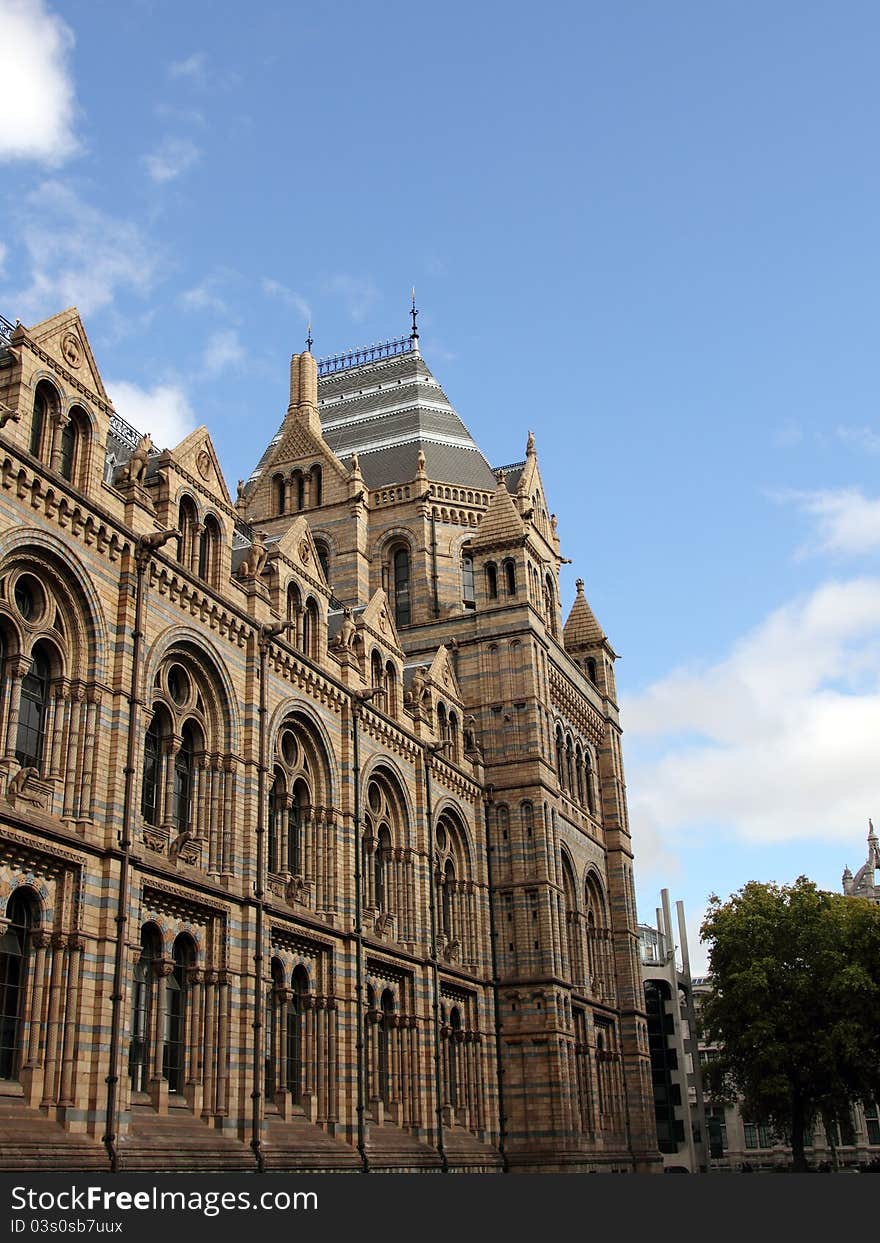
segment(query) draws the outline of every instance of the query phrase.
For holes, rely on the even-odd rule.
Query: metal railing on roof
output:
[[[117,414],[113,412],[110,417],[110,434],[122,443],[133,449],[137,448],[142,437],[141,433]]]
[[[4,317],[5,316],[0,315],[0,338],[6,341],[10,341],[16,326]]]
[[[337,373],[350,368],[413,352],[413,336],[404,336],[356,348],[349,351],[318,359],[318,376],[322,377]]]

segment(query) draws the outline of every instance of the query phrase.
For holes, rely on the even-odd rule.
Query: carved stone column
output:
[[[215,1060],[217,1052],[215,1043],[216,1023],[216,988],[219,976],[217,969],[207,968],[204,973],[205,986],[204,999],[205,1028],[203,1088],[203,1099],[202,1116],[212,1116],[214,1111],[214,1103],[216,1087]]]
[[[51,970],[46,1029],[46,1051],[44,1065],[43,1091],[42,1106],[49,1106],[55,1104],[57,1089],[56,1079],[59,1055],[62,1002],[62,980],[66,942],[65,934],[56,932],[51,935]]]
[[[69,936],[67,942],[67,994],[65,1012],[62,1060],[61,1093],[59,1105],[68,1106],[75,1106],[74,1078],[76,1066],[76,1048],[79,1018],[79,1005],[82,965],[85,942],[79,934],[75,933]]]
[[[20,713],[21,688],[23,679],[29,673],[32,661],[28,658],[21,656],[13,656],[6,661],[6,671],[9,682],[9,701],[6,738],[6,756],[14,768],[18,766],[16,755],[18,729]]]
[[[215,1115],[226,1116],[228,1112],[228,1098],[229,1036],[229,989],[231,982],[230,973],[226,970],[219,970],[218,975],[218,1028],[217,1051],[216,1096]]]
[[[159,1114],[167,1114],[169,1089],[168,1082],[164,1075],[165,1031],[166,1023],[166,979],[173,974],[175,964],[172,960],[162,959],[153,963],[154,979],[154,1008],[153,1039],[151,1044],[152,1064],[152,1074],[147,1087],[153,1106]]]
[[[185,1085],[186,1100],[195,1115],[202,1113],[203,1103],[204,1027],[204,1017],[203,1012],[205,971],[194,965],[187,970],[188,1012],[188,1037],[187,1070]]]

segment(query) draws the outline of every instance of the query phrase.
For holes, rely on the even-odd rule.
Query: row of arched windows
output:
[[[178,560],[187,570],[215,588],[220,586],[220,580],[223,546],[222,530],[218,518],[208,513],[201,522],[196,505],[191,497],[183,497],[178,508],[177,528],[180,532],[178,543]]]
[[[591,815],[596,815],[596,792],[594,786],[594,771],[592,758],[589,748],[579,740],[574,740],[569,732],[564,732],[561,724],[557,724],[555,736],[556,752],[556,764],[560,787],[571,799],[587,809]]]
[[[304,511],[305,509],[316,508],[322,506],[323,476],[322,468],[318,463],[307,470],[295,469],[287,476],[280,474],[274,475],[271,482],[274,511],[277,516]]]
[[[50,382],[41,379],[36,388],[30,429],[29,450],[31,454],[76,486],[83,486],[86,476],[91,440],[89,416],[82,406],[74,405],[64,414],[59,393]]]

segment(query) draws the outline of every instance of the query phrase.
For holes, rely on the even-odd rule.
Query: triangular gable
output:
[[[358,628],[368,628],[373,634],[377,638],[387,646],[403,656],[403,652],[385,591],[380,587],[373,595],[360,616],[356,621]]]
[[[451,658],[445,645],[441,645],[437,651],[428,672],[429,681],[441,690],[444,695],[456,701],[459,706],[463,706],[463,700]]]
[[[109,403],[108,396],[102,380],[83,324],[76,307],[71,307],[25,330],[27,334],[40,348],[53,355],[62,367],[76,377],[79,382]]]
[[[302,572],[314,581],[318,581],[330,591],[324,575],[318,553],[308,521],[303,515],[298,515],[270,546],[271,551],[281,552]]]
[[[204,426],[200,426],[184,438],[171,452],[175,463],[194,477],[200,479],[207,488],[214,490],[227,506],[232,504],[219,461],[208,431]]]
[[[287,416],[277,443],[269,454],[265,456],[259,468],[261,478],[265,478],[276,465],[288,466],[303,459],[317,457],[332,466],[343,480],[348,480],[349,472],[323,438],[314,434],[295,413]]]

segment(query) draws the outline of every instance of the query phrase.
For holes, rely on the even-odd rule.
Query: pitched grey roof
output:
[[[427,472],[430,478],[493,491],[496,483],[491,468],[419,353],[413,350],[393,357],[369,362],[320,377],[318,386],[319,406],[324,438],[337,455],[346,462],[356,452],[367,487],[374,488],[411,480],[415,475],[419,450],[425,453]]]

